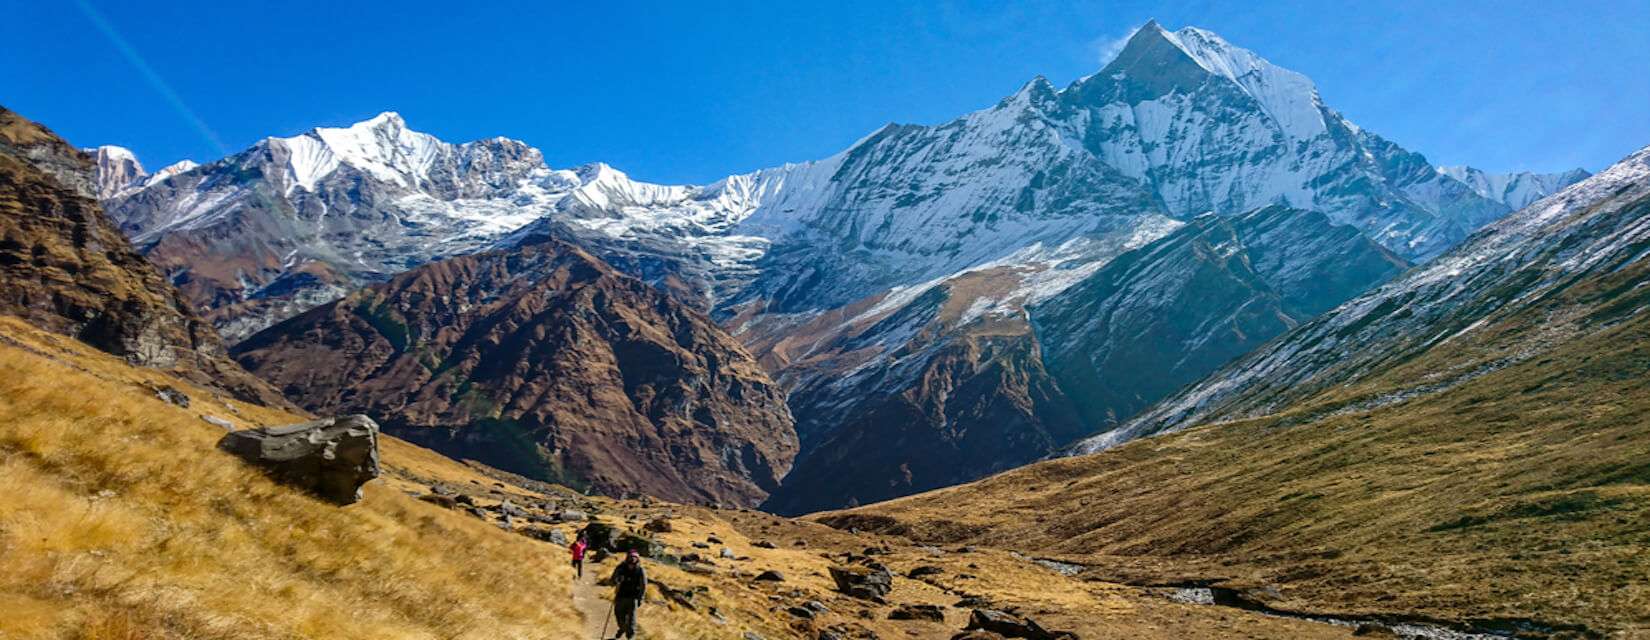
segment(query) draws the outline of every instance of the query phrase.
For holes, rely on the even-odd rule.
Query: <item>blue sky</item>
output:
[[[271,135],[291,135],[318,125],[344,125],[386,110],[401,111],[411,126],[454,142],[505,134],[540,147],[555,168],[599,160],[653,182],[706,182],[730,173],[828,156],[887,122],[938,123],[991,104],[1039,73],[1062,85],[1096,70],[1106,48],[1150,17],[1170,28],[1197,25],[1315,79],[1326,102],[1360,124],[1442,164],[1468,163],[1490,170],[1600,168],[1650,141],[1650,2],[1316,2],[1242,3],[767,2],[663,3],[593,2],[310,2],[87,2],[108,29],[101,28],[75,0],[0,0],[9,19],[0,25],[0,103],[47,124],[78,145],[119,144],[133,148],[150,168],[184,158],[207,161]]]

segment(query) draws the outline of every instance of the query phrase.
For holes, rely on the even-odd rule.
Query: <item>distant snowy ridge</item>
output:
[[[1500,174],[1492,174],[1467,166],[1439,167],[1440,172],[1466,184],[1481,196],[1505,204],[1514,209],[1521,209],[1544,197],[1558,192],[1572,184],[1588,178],[1591,174],[1579,168],[1562,172],[1548,173],[1520,172]]]

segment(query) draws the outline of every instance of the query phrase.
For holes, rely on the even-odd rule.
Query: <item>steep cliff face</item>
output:
[[[97,202],[91,159],[40,125],[0,107],[0,312],[21,316],[37,326],[71,336],[138,365],[168,369],[197,382],[225,389],[240,398],[274,406],[285,405],[276,392],[232,363],[214,329],[196,316],[178,293],[104,216]]]
[[[1334,225],[1320,213],[1271,206],[1234,217],[1203,216],[1158,241],[1119,257],[1081,282],[1029,311],[1039,340],[1045,344],[1044,359],[1063,389],[1072,397],[1092,431],[1106,431],[1163,397],[1320,313],[1400,273],[1408,264],[1351,227]]]
[[[551,478],[611,493],[638,491],[669,499],[751,505],[775,488],[797,452],[797,440],[781,393],[745,350],[707,318],[638,280],[619,273],[574,245],[543,235],[510,250],[480,253],[431,263],[283,322],[235,346],[238,360],[304,405],[322,412],[363,412],[380,419],[388,431],[444,452],[537,477]]]

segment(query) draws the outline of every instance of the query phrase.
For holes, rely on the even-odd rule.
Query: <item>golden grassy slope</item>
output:
[[[40,332],[13,318],[0,318],[0,607],[0,638],[559,638],[582,626],[568,599],[569,570],[551,547],[413,499],[378,482],[368,484],[361,504],[337,508],[273,483],[213,446],[224,431],[199,419],[200,413],[223,416],[248,425],[298,422],[301,417],[237,403],[233,410],[209,393],[151,370],[135,369],[68,339]],[[382,454],[387,468],[411,462],[420,472],[465,481],[479,477],[473,471],[386,437]],[[192,396],[192,407],[184,410],[157,400],[147,385],[171,384]]]
[[[1132,443],[1100,454],[1041,463],[967,485],[814,518],[932,541],[996,545],[1094,562],[1099,577],[1154,583],[1213,580],[1239,588],[1278,608],[1329,613],[1411,614],[1451,620],[1533,619],[1555,625],[1582,625],[1598,633],[1650,636],[1650,320],[1638,314],[1586,335],[1549,340],[1541,354],[1441,392],[1367,409],[1363,401],[1406,390],[1440,372],[1459,370],[1537,341],[1508,333],[1548,331],[1554,323],[1511,323],[1346,388],[1338,388],[1281,415],[1216,425]]]

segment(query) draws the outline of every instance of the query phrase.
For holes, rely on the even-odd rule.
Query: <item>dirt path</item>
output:
[[[596,586],[602,566],[586,561],[583,578],[576,579],[572,590],[575,608],[583,615],[585,622],[585,632],[579,640],[604,640],[602,633],[606,621],[606,630],[610,638],[615,630],[609,617],[609,602],[606,598],[607,588]]]

